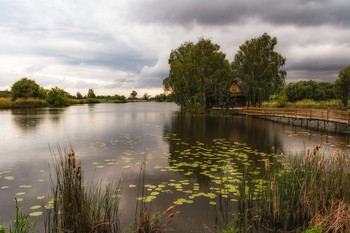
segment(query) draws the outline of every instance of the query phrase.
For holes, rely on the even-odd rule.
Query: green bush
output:
[[[100,101],[96,98],[87,98],[86,102],[89,103],[100,103]]]
[[[70,99],[66,96],[66,92],[64,90],[57,87],[53,88],[51,88],[47,94],[46,100],[49,105],[54,106],[69,106],[71,103]]]

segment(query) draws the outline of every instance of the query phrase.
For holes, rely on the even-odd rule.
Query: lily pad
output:
[[[39,211],[38,212],[34,212],[29,214],[29,216],[35,217],[40,216],[44,213]]]
[[[40,205],[36,205],[29,208],[32,210],[39,209],[42,207]]]

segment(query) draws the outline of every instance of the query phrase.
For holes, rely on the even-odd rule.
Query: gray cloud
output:
[[[142,2],[135,0],[130,2],[130,11],[133,17],[141,22],[188,25],[193,24],[217,26],[216,25],[238,24],[252,18],[279,25],[286,24],[304,26],[315,26],[325,24],[330,24],[345,27],[350,25],[350,5],[346,0],[332,1],[322,0],[318,1],[292,0],[288,1],[272,0],[264,0],[260,1],[248,0],[237,0],[233,1],[221,0],[216,1],[206,0],[198,0],[188,1],[184,0],[174,1],[167,1],[157,0]]]
[[[117,1],[68,0],[54,1],[39,0],[27,1],[0,1],[0,88],[7,88],[19,79],[26,76],[36,80],[41,85],[47,87],[58,86],[74,93],[78,90],[84,93],[90,88],[94,88],[96,92],[121,93],[128,95],[132,89],[140,89],[140,93],[146,91],[153,95],[149,90],[162,92],[162,79],[168,75],[169,69],[167,62],[171,50],[176,48],[186,41],[196,41],[200,37],[210,38],[215,43],[219,44],[231,62],[239,46],[247,40],[259,36],[265,32],[277,37],[279,42],[276,49],[287,58],[286,69],[288,73],[287,82],[304,79],[324,80],[334,82],[340,69],[349,64],[350,57],[350,5],[347,0],[292,0],[288,1],[272,0],[190,0],[165,1],[161,0],[141,1],[137,0]]]

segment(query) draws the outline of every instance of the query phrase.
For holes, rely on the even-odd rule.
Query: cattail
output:
[[[325,165],[323,160],[320,160],[318,163],[319,168],[321,171],[324,167],[324,165]]]
[[[275,146],[272,146],[272,150],[274,154],[275,152]]]
[[[74,156],[72,160],[73,166],[74,169],[76,166],[76,160]]]
[[[308,157],[304,156],[303,159],[304,164],[306,164],[307,160],[307,158]]]
[[[285,168],[286,169],[289,171],[291,170],[288,166],[287,164],[283,164],[283,165]]]
[[[169,212],[173,210],[174,208],[174,206],[170,206],[167,210],[167,212]]]
[[[266,159],[265,162],[265,168],[268,172],[270,169],[270,164],[269,159]]]
[[[286,157],[282,151],[281,153],[281,157],[286,158]]]
[[[170,219],[174,217],[175,213],[173,213],[169,214],[170,215],[166,218]]]
[[[347,155],[343,152],[342,154],[343,158],[347,158]]]
[[[310,149],[311,148],[307,147],[306,154],[309,155],[310,155]]]

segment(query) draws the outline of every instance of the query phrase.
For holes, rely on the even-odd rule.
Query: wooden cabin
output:
[[[238,107],[242,107],[246,106],[246,96],[242,91],[241,89],[235,81],[231,86],[230,88],[230,92],[234,95],[236,99],[236,103],[235,106]]]

